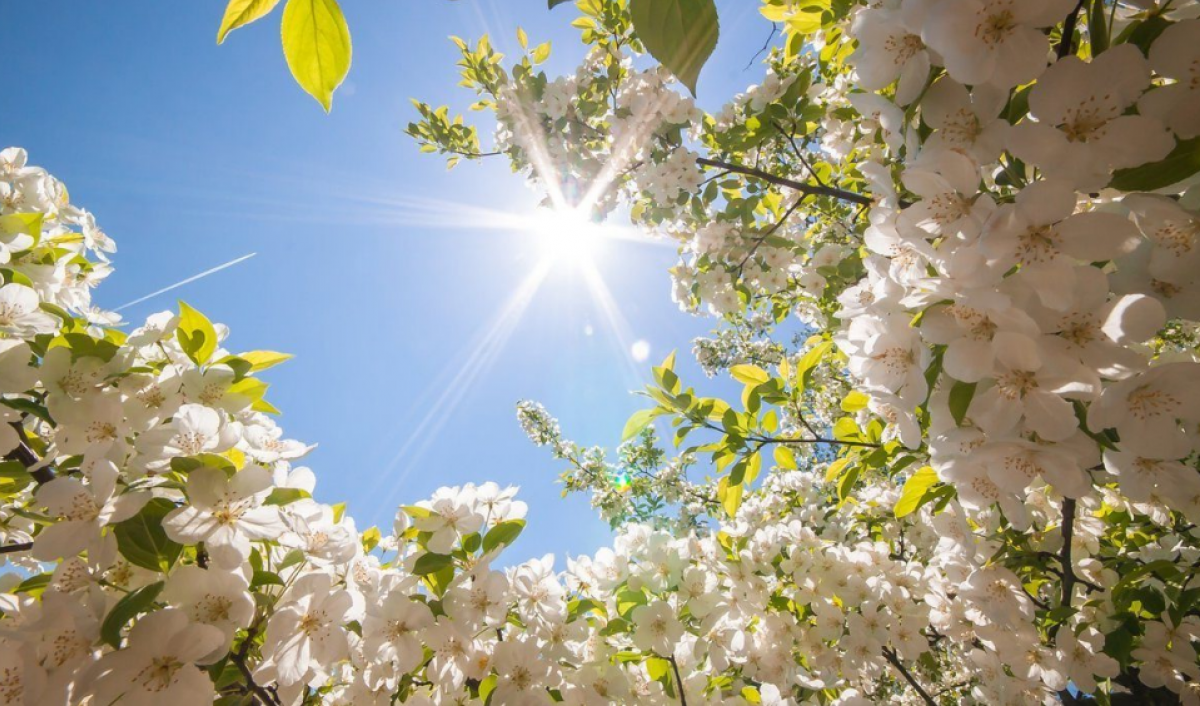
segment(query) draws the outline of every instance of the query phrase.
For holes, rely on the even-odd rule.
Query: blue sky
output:
[[[650,363],[634,363],[574,271],[564,266],[551,272],[494,356],[473,356],[502,306],[538,262],[542,251],[529,234],[445,225],[419,205],[449,202],[519,214],[531,212],[538,197],[500,161],[446,171],[440,159],[421,154],[401,130],[415,115],[408,98],[465,108],[471,97],[456,87],[456,50],[446,37],[491,34],[496,47],[512,53],[518,23],[535,43],[551,39],[554,51],[545,68],[552,75],[571,71],[582,54],[570,6],[547,12],[544,0],[439,0],[343,3],[354,41],[354,64],[329,116],[291,80],[279,44],[279,13],[233,33],[220,48],[214,40],[224,3],[220,0],[88,2],[0,0],[9,81],[0,96],[0,143],[26,147],[32,159],[68,184],[73,202],[92,211],[117,244],[116,273],[97,291],[97,304],[114,308],[223,262],[254,252],[253,259],[121,312],[134,323],[183,299],[233,329],[231,350],[280,349],[297,358],[265,375],[287,436],[321,444],[305,461],[317,472],[319,499],[347,502],[360,527],[390,523],[396,505],[422,499],[439,486],[491,480],[519,485],[530,508],[528,528],[506,559],[593,551],[608,541],[608,530],[580,496],[560,500],[556,463],[524,438],[515,420],[514,403],[523,397],[539,400],[560,418],[568,435],[582,443],[614,446],[627,415],[642,406],[635,374],[709,329],[711,321],[687,316],[670,301],[667,268],[676,260],[672,248],[638,243],[606,243],[595,263],[633,337],[650,343]],[[761,67],[743,70],[770,31],[751,2],[721,1],[722,39],[698,86],[702,104],[711,109],[761,76]],[[685,381],[706,385],[688,356],[681,355]]]

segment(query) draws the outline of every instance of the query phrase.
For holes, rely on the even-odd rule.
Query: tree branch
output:
[[[673,655],[668,657],[673,669],[676,683],[680,698],[681,706],[687,706],[686,696],[684,691],[684,687],[679,668],[674,656]]]
[[[1074,35],[1078,20],[1079,13],[1085,4],[1085,0],[1080,0],[1076,6],[1065,19],[1060,41],[1056,49],[1056,56],[1060,59],[1064,58],[1073,52],[1074,46]]]
[[[700,165],[725,169],[748,176],[754,177],[773,184],[793,189],[808,195],[827,196],[851,203],[869,206],[873,203],[872,199],[864,195],[849,191],[826,186],[808,184],[777,176],[755,168],[742,166],[707,158],[701,157],[696,160]]]
[[[1074,586],[1078,580],[1073,567],[1072,556],[1073,529],[1076,513],[1076,501],[1072,498],[1064,498],[1062,509],[1063,516],[1061,532],[1063,545],[1060,549],[1059,560],[1062,572],[1062,582],[1061,605],[1070,607],[1072,599]]]
[[[48,466],[34,469],[41,461],[28,445],[28,438],[24,426],[19,422],[10,422],[10,426],[17,432],[21,442],[18,446],[5,456],[5,458],[18,461],[25,466],[38,484],[44,484],[54,479],[55,475],[52,469]]]
[[[33,547],[33,542],[25,542],[27,543],[22,543],[0,546],[0,554],[14,553],[16,552],[27,551]]]
[[[256,625],[249,628],[245,637],[237,652],[231,655],[230,659],[237,667],[245,680],[247,688],[266,706],[281,706],[280,702],[264,687],[256,683],[246,663],[246,657],[250,646],[256,634],[257,627]]]
[[[896,668],[912,688],[919,694],[926,704],[930,706],[937,706],[936,702],[932,697],[915,679],[898,658],[897,654],[888,647],[883,647],[883,655],[892,666]]]

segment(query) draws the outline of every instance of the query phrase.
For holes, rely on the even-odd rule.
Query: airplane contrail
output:
[[[112,311],[120,311],[131,306],[138,304],[165,293],[203,278],[254,257],[257,253],[253,252],[212,268],[192,276],[122,305]]]

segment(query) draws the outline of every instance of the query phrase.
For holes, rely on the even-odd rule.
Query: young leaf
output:
[[[630,0],[630,13],[635,33],[650,54],[664,66],[695,95],[699,72],[717,45],[719,30],[717,13],[714,0]]]
[[[622,442],[628,441],[649,426],[652,421],[658,416],[659,408],[651,408],[637,411],[628,419],[624,428],[622,435]]]
[[[938,476],[932,467],[924,466],[907,479],[902,490],[901,496],[894,508],[894,514],[896,518],[901,518],[910,514],[919,508],[929,489],[939,481]]]
[[[181,347],[191,360],[199,365],[206,363],[217,348],[217,335],[214,327],[207,317],[180,300],[180,317],[176,335]]]
[[[252,371],[259,371],[267,369],[284,362],[294,357],[294,355],[272,351],[259,350],[242,353],[236,356],[250,363]]]
[[[734,379],[746,385],[757,385],[767,382],[770,378],[769,373],[758,366],[750,364],[733,365],[729,370]]]
[[[228,33],[233,30],[251,23],[270,13],[280,0],[230,0],[226,8],[217,36],[218,45],[222,44]]]
[[[336,0],[288,0],[283,13],[282,40],[285,57],[295,80],[329,112],[334,91],[342,82],[350,69],[352,52],[350,34],[345,20]]]

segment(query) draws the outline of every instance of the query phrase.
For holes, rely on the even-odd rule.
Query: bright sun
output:
[[[540,208],[531,217],[532,230],[539,240],[540,247],[547,258],[559,263],[580,264],[590,262],[604,236],[604,226],[594,222],[584,212],[573,209],[562,209]]]

